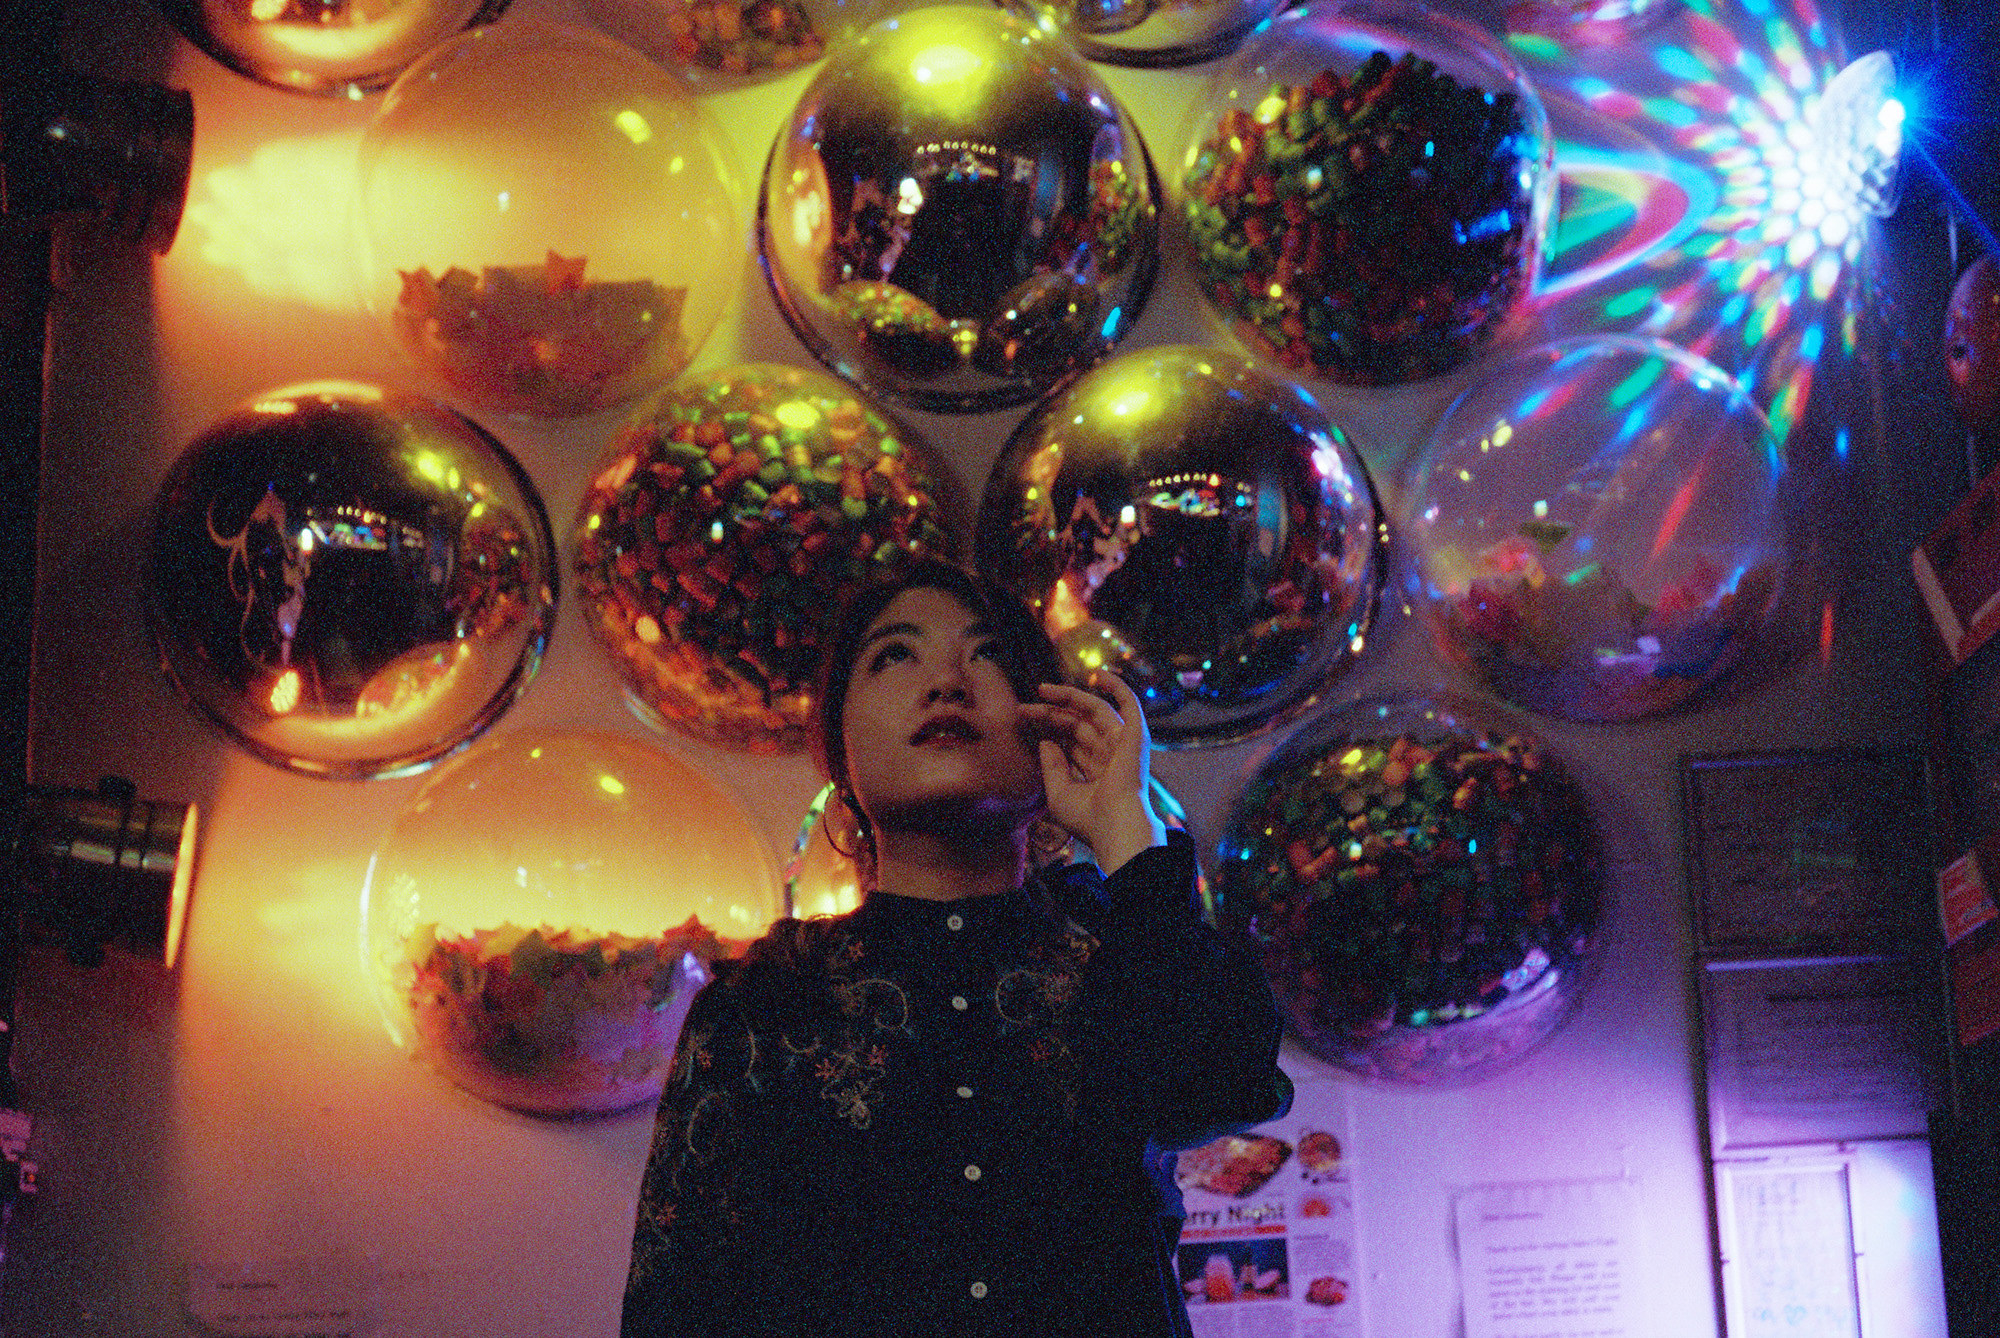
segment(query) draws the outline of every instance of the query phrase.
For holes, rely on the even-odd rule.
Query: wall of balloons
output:
[[[1403,0],[918,8],[836,3],[591,0],[592,27],[500,15],[497,4],[166,6],[187,37],[235,70],[280,87],[343,98],[383,94],[360,145],[354,231],[369,310],[434,396],[340,381],[288,387],[249,400],[189,443],[159,489],[146,583],[151,627],[176,690],[239,747],[276,767],[339,780],[433,774],[370,869],[363,953],[392,1035],[472,1092],[527,1111],[595,1112],[644,1102],[673,1045],[659,1010],[783,908],[840,909],[838,859],[800,857],[782,888],[740,831],[706,851],[657,844],[675,822],[627,796],[702,785],[666,758],[557,736],[483,735],[533,681],[563,592],[647,725],[735,753],[793,755],[806,747],[820,632],[843,594],[922,553],[974,561],[1030,601],[1079,677],[1107,667],[1132,682],[1164,747],[1217,748],[1299,725],[1236,800],[1209,889],[1217,916],[1258,934],[1294,1036],[1321,1059],[1361,1075],[1418,1083],[1475,1076],[1521,1057],[1572,1011],[1599,955],[1604,874],[1590,804],[1525,718],[1616,725],[1687,711],[1824,612],[1797,588],[1787,443],[1830,346],[1854,340],[1868,218],[1891,207],[1901,124],[1885,59],[1844,66],[1810,6],[1766,7],[1760,48],[1698,0],[1617,86],[1594,74],[1589,52],[1658,28],[1661,0],[1577,0],[1511,9],[1506,35]],[[540,842],[651,853],[686,875],[592,896],[588,927],[545,923],[571,889],[512,887],[517,850],[447,891],[424,871],[480,859],[442,844],[468,797],[574,817]],[[1484,705],[1407,696],[1334,704],[1385,599],[1402,601]],[[555,516],[482,417],[556,422],[615,421],[574,515]],[[735,190],[705,93],[817,64],[746,202]],[[726,256],[749,225],[777,312],[816,365],[704,365],[699,353],[740,294]],[[1451,378],[1463,386],[1407,462],[1372,459],[1330,406],[1341,392]],[[1148,146],[1096,67],[1213,64],[1177,144]],[[970,507],[902,411],[966,416],[1026,407]],[[1127,346],[1162,271],[1190,277],[1218,334],[1210,343]],[[1720,167],[1631,152],[1611,126],[1640,126]],[[1563,209],[1548,99],[1564,102]],[[1416,556],[1394,589],[1389,534]]]

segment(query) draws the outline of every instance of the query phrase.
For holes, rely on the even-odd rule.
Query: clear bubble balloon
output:
[[[993,466],[978,515],[975,550],[980,567],[1028,601],[1058,644],[1073,678],[1107,668],[1123,676],[1142,700],[1155,741],[1170,747],[1228,743],[1267,729],[1303,710],[1362,651],[1383,577],[1384,528],[1368,473],[1348,433],[1309,395],[1230,352],[1190,346],[1160,346],[1118,355],[1043,403],[1021,423]]]
[[[1569,47],[1602,47],[1639,38],[1650,28],[1680,7],[1682,0],[1512,0],[1503,8],[1507,31],[1540,35]]]
[[[365,295],[390,339],[431,381],[475,409],[542,418],[573,417],[626,402],[684,371],[729,306],[739,286],[742,215],[718,128],[685,84],[633,49],[591,30],[516,18],[463,35],[431,52],[392,86],[363,138],[359,164],[358,226]]]
[[[171,469],[156,501],[146,585],[151,627],[166,674],[193,708],[249,752],[275,765],[308,774],[349,779],[396,775],[423,768],[482,732],[516,699],[535,673],[553,624],[557,580],[549,522],[531,482],[501,445],[473,423],[421,397],[357,383],[317,382],[272,391],[238,407],[190,442]]]
[[[803,343],[830,369],[884,396],[935,412],[984,411],[1027,402],[1106,355],[1138,318],[1157,271],[1157,184],[1137,128],[1087,63],[1067,44],[994,7],[940,6],[884,19],[834,47],[782,131],[766,168],[757,230],[764,267],[780,311]]]
[[[1281,1014],[1293,1035],[1316,1056],[1362,1077],[1414,1084],[1459,1083],[1488,1075],[1546,1040],[1570,1017],[1594,972],[1604,916],[1602,858],[1590,805],[1584,791],[1542,744],[1491,711],[1417,697],[1387,697],[1355,702],[1310,721],[1268,757],[1236,799],[1218,856],[1217,891],[1222,923],[1249,931],[1258,943]]]
[[[1229,52],[1260,24],[1281,8],[1282,0],[1007,0],[1008,7],[1063,34],[1089,59],[1113,65],[1152,68],[1184,66],[1210,60]]]
[[[817,62],[832,43],[849,36],[898,7],[913,7],[908,0],[583,0],[595,26],[628,43],[665,66],[694,80],[727,85],[775,77]]]
[[[573,538],[575,571],[590,627],[624,678],[628,699],[643,719],[723,747],[754,752],[798,752],[811,742],[822,638],[847,595],[918,556],[950,558],[958,551],[936,491],[940,468],[930,449],[858,396],[852,385],[821,371],[754,362],[688,374],[635,408],[595,473],[580,504]]]
[[[1509,54],[1482,31],[1450,16],[1402,0],[1318,0],[1273,18],[1218,67],[1189,115],[1177,206],[1202,291],[1215,315],[1251,350],[1290,369],[1350,385],[1395,385],[1443,375],[1527,327],[1554,208],[1553,140],[1542,103]]]
[[[1672,711],[1720,681],[1751,654],[1778,615],[1788,547],[1779,506],[1785,459],[1767,418],[1726,373],[1664,341],[1610,336],[1560,340],[1497,363],[1446,410],[1416,461],[1408,491],[1405,531],[1419,559],[1409,585],[1442,654],[1495,694],[1536,712],[1584,721],[1625,721]]]
[[[456,33],[497,20],[506,9],[509,0],[163,0],[162,11],[191,42],[234,71],[276,88],[319,95],[357,97],[388,85],[410,64]]]
[[[394,1043],[470,1093],[505,1107],[546,1115],[606,1114],[657,1102],[688,1004],[718,957],[738,955],[780,912],[776,867],[762,835],[732,799],[683,762],[637,740],[607,733],[531,730],[493,736],[437,772],[397,816],[370,863],[362,900],[361,961],[385,1025]]]

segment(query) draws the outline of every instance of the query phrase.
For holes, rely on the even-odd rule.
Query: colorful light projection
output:
[[[1682,12],[1661,22],[1640,56],[1622,62],[1616,84],[1602,77],[1587,48],[1568,52],[1545,37],[1516,33],[1508,42],[1551,108],[1566,194],[1541,301],[1552,325],[1668,338],[1728,371],[1751,393],[1784,441],[1805,412],[1816,372],[1832,348],[1854,355],[1866,316],[1873,251],[1868,220],[1891,210],[1903,107],[1894,99],[1894,64],[1881,52],[1844,67],[1835,37],[1811,0],[1741,0],[1726,13],[1714,0],[1686,0]]]

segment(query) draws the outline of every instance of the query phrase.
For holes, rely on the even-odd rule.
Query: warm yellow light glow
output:
[[[620,796],[626,792],[626,785],[617,777],[608,773],[599,775],[598,782],[599,788],[609,795]]]
[[[287,714],[297,707],[301,694],[301,683],[299,674],[295,669],[287,668],[273,684],[269,697],[270,706],[273,712],[280,715]]]
[[[613,120],[618,129],[635,145],[644,144],[653,139],[653,131],[645,117],[638,112],[629,108],[621,110],[614,115]]]
[[[351,264],[350,205],[355,186],[359,131],[304,137],[276,137],[256,145],[245,162],[216,166],[192,181],[181,230],[182,244],[176,252],[237,274],[257,296],[272,301],[301,303],[323,311],[344,312],[360,309],[356,274]]]
[[[917,83],[928,86],[941,86],[947,83],[963,81],[979,71],[984,63],[978,54],[957,43],[942,43],[928,47],[917,53],[910,63],[911,78]]]
[[[198,811],[195,805],[189,804],[183,821],[174,870],[162,959],[166,968],[171,971],[176,965],[184,932],[192,888],[197,849]]]
[[[773,415],[782,426],[797,431],[807,431],[819,422],[821,415],[819,410],[811,403],[801,400],[790,400],[782,403],[773,410]]]

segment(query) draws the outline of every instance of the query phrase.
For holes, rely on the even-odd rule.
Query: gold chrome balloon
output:
[[[943,6],[890,18],[835,46],[777,141],[767,164],[759,213],[759,251],[778,306],[797,335],[826,366],[869,389],[929,411],[984,411],[1027,402],[1105,356],[1137,319],[1157,272],[1158,185],[1137,128],[1087,63],[1066,43],[996,9]]]
[[[1031,602],[1056,640],[1073,677],[1113,668],[1139,693],[1155,739],[1168,746],[1227,743],[1295,716],[1362,650],[1384,575],[1384,530],[1373,486],[1348,434],[1299,388],[1261,372],[1241,355],[1192,346],[1166,346],[1120,355],[1084,375],[1025,419],[993,467],[978,517],[976,551],[980,566]]]
[[[317,382],[273,391],[230,412],[193,441],[170,469],[156,504],[147,584],[150,621],[165,673],[193,708],[251,753],[277,766],[312,775],[349,779],[408,774],[459,748],[492,723],[519,695],[536,670],[553,622],[556,586],[550,525],[533,485],[500,444],[469,421],[421,397],[351,382]]]
[[[273,87],[300,93],[356,98],[390,84],[406,66],[454,34],[493,22],[506,10],[509,0],[163,0],[162,10],[192,43],[235,72]]]

